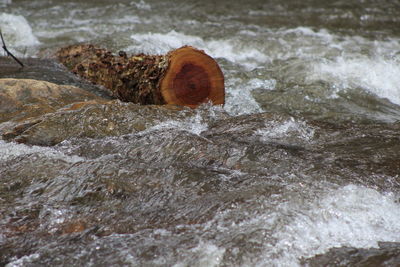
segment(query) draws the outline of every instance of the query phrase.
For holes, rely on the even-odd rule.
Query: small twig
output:
[[[1,47],[4,49],[8,56],[10,56],[22,67],[24,67],[24,64],[11,53],[7,48],[5,44],[5,42],[0,28],[0,35],[2,42],[3,46]]]

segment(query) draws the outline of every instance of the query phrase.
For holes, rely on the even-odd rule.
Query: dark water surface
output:
[[[115,51],[124,50],[130,53],[163,53],[186,44],[203,49],[217,60],[225,75],[227,97],[225,107],[203,106],[196,110],[181,108],[143,106],[115,101],[84,106],[79,109],[63,109],[37,117],[18,138],[23,138],[28,145],[0,139],[0,265],[13,266],[362,266],[398,266],[400,252],[400,3],[396,1],[208,1],[32,1],[0,0],[0,24],[9,48],[29,66],[24,74],[0,60],[0,78],[32,78],[73,85],[92,91],[96,89],[70,75],[49,58],[58,47],[79,42],[91,42]],[[0,121],[0,131],[19,121]]]

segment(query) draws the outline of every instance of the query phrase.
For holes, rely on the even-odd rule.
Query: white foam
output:
[[[33,262],[35,260],[39,258],[40,256],[41,255],[37,253],[33,253],[33,254],[25,256],[23,256],[20,258],[6,264],[5,267],[21,267],[26,266]]]
[[[308,27],[297,27],[297,28],[285,30],[284,30],[280,32],[286,35],[287,34],[293,34],[297,35],[304,36],[316,37],[328,42],[332,41],[335,37],[336,36],[330,33],[325,29],[321,29],[317,31],[314,30]]]
[[[232,40],[214,40],[206,42],[204,49],[206,52],[215,57],[220,57],[225,58],[233,62],[241,64],[249,70],[261,65],[265,64],[270,61],[270,58],[256,47],[254,46],[250,46],[242,41],[238,40],[230,39]]]
[[[46,222],[45,223],[41,223],[41,227],[46,229],[45,230],[50,233],[53,234],[59,229],[60,224],[64,223],[69,217],[69,211],[66,209],[61,208],[57,208],[45,205],[41,210],[39,216],[42,222]]]
[[[221,248],[209,242],[200,242],[198,246],[195,247],[184,253],[185,254],[187,253],[191,255],[186,255],[185,260],[174,265],[174,267],[210,267],[219,266],[223,259],[223,256],[225,252],[225,248]]]
[[[313,60],[331,56],[331,55],[335,55],[344,48],[342,46],[343,40],[336,35],[331,33],[325,29],[321,29],[317,31],[307,27],[299,27],[291,29],[286,29],[268,32],[263,43],[257,45],[260,46],[261,50],[270,60],[288,60],[294,58],[306,60]]]
[[[202,115],[198,113],[194,116],[182,121],[174,120],[170,120],[162,122],[141,132],[141,134],[146,134],[150,132],[162,130],[175,129],[182,131],[185,131],[191,133],[195,135],[200,135],[200,134],[208,129],[208,124],[204,122],[201,116]]]
[[[288,210],[297,210],[296,214],[291,222],[280,231],[275,233],[273,237],[279,240],[267,254],[281,255],[274,261],[277,266],[291,266],[298,265],[300,257],[311,257],[317,254],[327,252],[330,248],[346,246],[362,248],[378,247],[378,242],[400,242],[400,206],[397,202],[398,197],[393,194],[382,194],[375,190],[361,186],[349,185],[330,192],[322,196],[309,205],[301,201],[296,203],[291,202],[280,205],[279,209],[285,214]]]
[[[112,23],[119,25],[122,24],[130,24],[131,27],[133,25],[131,24],[136,24],[141,23],[141,21],[139,17],[131,14],[118,18],[114,18],[112,19]]]
[[[256,131],[256,135],[260,136],[262,141],[270,141],[274,139],[284,139],[289,137],[299,138],[306,141],[310,141],[314,136],[315,131],[312,127],[308,126],[306,122],[292,118],[288,119],[288,120],[281,122],[274,121],[270,121],[266,123],[264,128],[259,129]]]
[[[385,98],[395,104],[400,105],[400,62],[393,60],[381,58],[369,58],[365,57],[353,58],[345,58],[341,57],[334,61],[327,61],[320,63],[314,64],[313,72],[308,79],[311,80],[316,80],[318,79],[330,82],[335,90],[345,90],[349,88],[361,88],[382,98]]]
[[[233,88],[227,92],[226,99],[225,109],[229,114],[234,116],[237,115],[248,114],[259,113],[263,111],[263,110],[260,106],[255,100],[251,94],[249,90],[238,88]]]
[[[205,45],[203,41],[200,37],[182,34],[175,31],[170,32],[165,34],[159,33],[135,34],[131,35],[132,39],[138,42],[138,46],[130,47],[135,48],[146,53],[152,54],[156,53],[160,54],[164,54],[168,52],[172,49],[175,49],[185,45],[192,45],[198,47]]]
[[[0,6],[4,6],[8,5],[12,3],[12,0],[0,0]]]
[[[287,60],[293,58],[298,58],[307,60],[312,59],[318,59],[331,54],[337,50],[338,42],[341,42],[338,37],[325,29],[321,29],[317,31],[307,27],[299,27],[291,29],[282,29],[276,30],[260,29],[254,35],[258,37],[254,41],[250,42],[244,41],[248,38],[243,38],[232,39],[232,42],[236,43],[235,48],[241,49],[247,53],[240,54],[243,58],[238,57],[251,66],[264,67],[275,60]],[[220,49],[226,49],[226,46],[220,45]],[[236,51],[232,51],[232,53],[237,53]]]
[[[264,111],[257,102],[252,95],[252,91],[256,89],[269,90],[275,89],[276,84],[276,80],[272,79],[264,79],[254,78],[243,84],[242,79],[231,79],[226,82],[226,87],[231,89],[227,90],[225,109],[230,115],[237,115],[259,113]]]
[[[131,5],[135,5],[138,9],[150,11],[151,9],[151,5],[142,0],[138,1],[140,2],[132,2]]]
[[[252,78],[254,79],[249,80],[248,84],[248,88],[251,90],[258,89],[268,90],[272,90],[275,89],[276,85],[276,80],[274,79],[269,79],[265,80],[257,78]]]
[[[36,46],[41,44],[33,33],[31,28],[28,22],[23,16],[4,13],[0,13],[0,23],[4,38],[8,49],[13,53],[18,56],[24,56],[22,52],[28,48]]]
[[[261,52],[272,60],[286,60],[294,58],[305,60],[307,65],[314,63],[319,63],[322,58],[334,60],[341,57],[350,58],[357,58],[364,57],[388,59],[400,56],[400,44],[398,38],[390,38],[383,40],[373,40],[359,36],[344,36],[332,33],[325,29],[314,30],[308,27],[298,27],[291,29],[282,29],[275,31],[269,31],[265,38],[264,47],[256,43],[250,43],[251,46],[257,45]]]
[[[5,142],[0,139],[0,161],[4,161],[12,159],[16,157],[24,155],[37,154],[44,155],[49,158],[63,160],[67,162],[74,163],[79,162],[84,160],[84,158],[77,156],[68,156],[63,153],[48,147],[32,146],[28,146],[23,144],[19,144],[11,142]]]
[[[246,45],[240,41],[236,41],[232,39],[228,40],[203,40],[201,37],[180,33],[173,30],[167,33],[156,33],[134,34],[130,37],[138,43],[127,48],[128,51],[141,52],[152,54],[164,54],[173,49],[175,49],[185,45],[190,45],[203,50],[212,57],[220,58],[224,58],[233,62],[241,64],[246,67],[253,68],[259,64],[267,61],[268,60],[267,56],[254,47],[253,48]]]
[[[340,36],[323,29],[316,31],[307,27],[300,27],[292,29],[282,30],[275,33],[280,41],[282,48],[276,46],[273,51],[279,59],[283,60],[292,57],[296,57],[306,61],[305,72],[300,74],[309,82],[320,81],[325,81],[331,84],[332,93],[327,97],[334,98],[338,98],[337,93],[344,90],[352,90],[361,88],[381,98],[385,98],[395,104],[400,105],[400,46],[399,39],[391,38],[384,40],[373,40],[359,36]],[[294,68],[294,73],[288,73],[294,76],[298,74],[298,70]],[[281,50],[284,49],[289,52]]]

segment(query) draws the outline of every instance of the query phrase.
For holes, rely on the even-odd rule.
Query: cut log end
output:
[[[189,46],[186,46],[169,52],[169,64],[164,77],[161,82],[160,87],[161,93],[167,104],[183,105],[192,107],[196,107],[200,104],[210,102],[215,105],[224,104],[225,93],[224,92],[224,77],[216,61],[202,51]]]
[[[216,61],[202,51],[189,46],[185,46],[170,52],[164,56],[138,55],[130,57],[125,56],[115,56],[107,50],[88,45],[79,45],[63,48],[57,54],[58,59],[72,71],[96,84],[102,85],[112,91],[119,100],[143,104],[169,104],[187,106],[194,108],[204,103],[210,103],[216,105],[224,104],[225,93],[224,84],[224,76]]]

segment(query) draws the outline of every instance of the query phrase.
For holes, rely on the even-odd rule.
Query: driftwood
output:
[[[210,102],[215,105],[224,104],[225,93],[224,88],[224,77],[216,61],[202,51],[189,46],[185,46],[170,52],[165,55],[147,55],[141,54],[128,57],[125,52],[120,51],[118,55],[114,55],[109,51],[90,45],[74,45],[59,50],[56,55],[64,65],[75,73],[98,85],[102,85],[112,91],[113,95],[123,101],[144,104],[171,104],[187,106],[194,108],[203,103]]]

